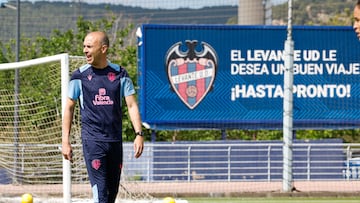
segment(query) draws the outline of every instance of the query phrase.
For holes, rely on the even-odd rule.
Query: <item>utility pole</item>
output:
[[[271,25],[272,23],[272,7],[271,0],[239,0],[238,9],[238,24],[241,25]]]
[[[283,110],[283,192],[290,192],[293,188],[293,173],[292,169],[293,155],[293,83],[294,79],[293,74],[294,50],[294,42],[292,39],[292,0],[288,0],[288,15],[287,38],[284,47],[285,55],[284,64],[285,68],[284,77],[284,87]]]

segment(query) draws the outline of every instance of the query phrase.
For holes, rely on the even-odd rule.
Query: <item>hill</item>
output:
[[[20,27],[21,35],[32,38],[38,35],[46,37],[50,36],[51,32],[56,29],[60,31],[64,31],[77,28],[77,20],[81,15],[86,20],[98,20],[106,17],[115,16],[119,27],[123,27],[129,24],[138,25],[146,23],[157,24],[236,24],[238,10],[237,6],[227,6],[207,7],[199,9],[195,9],[183,8],[171,10],[161,9],[148,9],[118,5],[102,4],[87,4],[80,1],[75,1],[71,3],[53,2],[52,3],[43,1],[34,3],[26,2],[21,3]],[[351,25],[351,17],[354,0],[302,0],[293,2],[293,24],[298,25]],[[16,27],[16,11],[3,7],[0,11],[0,42],[6,42],[11,39],[15,39]],[[274,25],[286,25],[287,19],[287,3],[272,7],[272,20]]]
[[[20,13],[21,36],[32,37],[38,35],[45,36],[49,36],[51,32],[55,29],[62,31],[76,28],[76,22],[79,16],[83,16],[85,20],[97,20],[110,16],[114,14],[118,20],[120,25],[130,23],[136,25],[145,23],[168,24],[226,24],[228,20],[237,16],[237,7],[227,6],[213,7],[209,7],[198,9],[183,8],[174,10],[156,9],[145,9],[137,7],[129,7],[118,5],[101,4],[69,3],[64,3],[58,2],[54,3],[44,2],[37,2],[35,3],[25,2],[21,4]],[[4,8],[0,10],[0,31],[1,33],[0,40],[5,42],[11,38],[15,38],[16,28],[16,11]]]

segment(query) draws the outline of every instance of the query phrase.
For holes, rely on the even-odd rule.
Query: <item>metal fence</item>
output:
[[[282,142],[248,142],[236,143],[230,142],[218,143],[214,142],[170,143],[146,143],[145,151],[141,158],[135,159],[133,155],[133,148],[132,143],[124,143],[124,165],[122,178],[126,181],[159,182],[176,181],[180,182],[207,181],[226,181],[230,182],[243,181],[265,181],[269,182],[282,180],[283,161],[282,156]],[[321,142],[316,143],[308,142],[295,142],[293,146],[293,177],[295,181],[311,180],[360,180],[360,143],[353,144]],[[0,169],[0,184],[7,184],[16,179],[28,184],[57,184],[62,182],[62,156],[58,145],[21,145],[20,155],[18,159],[19,163],[15,164],[13,159],[9,155],[13,151],[10,145],[0,145],[0,158],[1,162]],[[76,159],[72,166],[72,182],[77,183],[87,183],[86,168],[82,159],[81,146],[77,144],[74,149]],[[14,171],[13,166],[21,166]]]
[[[282,152],[282,143],[278,142],[261,143],[253,142],[246,142],[242,143],[201,143],[147,144],[144,156],[139,160],[129,159],[125,160],[125,165],[127,177],[133,177],[137,176],[137,180],[151,181],[232,181],[275,181],[282,180],[283,163]],[[338,180],[342,179],[346,180],[360,179],[360,163],[359,159],[356,155],[360,148],[360,144],[326,143],[295,143],[293,146],[293,176],[294,180]],[[131,154],[131,147],[126,149],[125,154]]]

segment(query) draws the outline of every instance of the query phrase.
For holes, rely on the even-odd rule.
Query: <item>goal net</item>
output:
[[[67,97],[67,85],[71,72],[86,62],[83,57],[68,56],[68,54],[61,54],[52,56],[14,63],[0,64],[0,185],[0,196],[19,196],[24,193],[31,193],[35,197],[53,196],[59,199],[64,198],[63,202],[70,202],[72,198],[91,198],[91,190],[82,156],[80,133],[80,121],[79,111],[77,107],[73,122],[71,142],[74,148],[74,161],[71,165],[68,161],[63,160],[61,152],[62,118],[62,107]],[[126,163],[124,166],[121,185],[119,189],[119,196],[124,199],[150,199],[150,195],[143,193],[133,184],[129,184],[131,178],[127,177]],[[17,87],[15,87],[15,80],[18,80]]]

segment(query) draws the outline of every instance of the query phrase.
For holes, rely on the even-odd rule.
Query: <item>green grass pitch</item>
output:
[[[214,198],[210,197],[206,198],[183,198],[187,200],[188,200],[189,203],[359,203],[360,201],[360,196],[358,197],[275,197],[253,198],[239,198],[241,197],[235,198],[217,198],[219,197]]]

